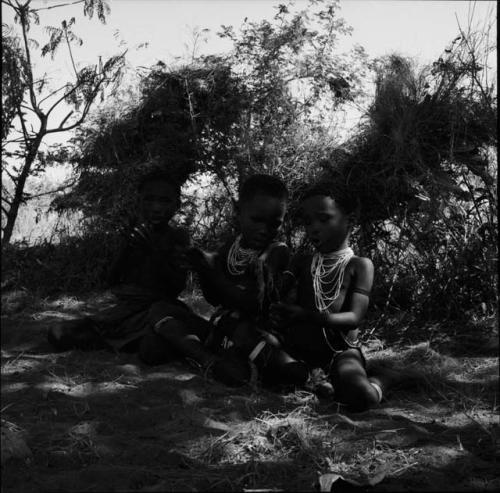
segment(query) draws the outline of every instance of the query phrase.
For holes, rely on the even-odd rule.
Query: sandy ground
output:
[[[499,469],[498,362],[497,356],[445,356],[424,344],[397,351],[374,345],[368,350],[368,360],[383,359],[402,365],[419,365],[427,376],[425,386],[393,392],[377,409],[357,414],[347,413],[335,403],[322,401],[306,391],[281,394],[258,388],[230,389],[208,379],[183,362],[148,368],[133,355],[74,351],[55,354],[45,339],[46,329],[56,320],[94,311],[106,301],[99,297],[86,300],[65,299],[2,316],[2,492],[145,491],[314,491],[322,474],[336,473],[367,486],[367,491],[496,491],[500,489]]]

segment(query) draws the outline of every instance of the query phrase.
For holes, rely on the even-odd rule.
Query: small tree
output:
[[[38,41],[29,38],[30,25],[40,23],[38,11],[62,7],[71,4],[61,4],[36,9],[31,6],[32,1],[2,0],[2,4],[13,10],[15,23],[19,26],[19,34],[15,34],[13,27],[2,25],[2,38],[4,49],[2,56],[2,115],[3,119],[2,138],[2,245],[10,242],[20,205],[30,198],[25,189],[28,178],[43,171],[47,165],[46,157],[39,147],[46,135],[74,130],[83,123],[97,97],[112,83],[118,82],[124,60],[124,54],[112,57],[106,61],[78,69],[73,58],[72,45],[84,43],[72,30],[76,19],[63,20],[60,27],[47,26],[46,30],[50,36],[48,43],[41,47]],[[53,58],[61,45],[66,45],[75,76],[74,81],[69,81],[55,89],[49,87],[47,74],[39,78],[34,74],[33,50],[40,49],[42,57],[49,55]],[[98,19],[103,23],[110,10],[104,0],[82,0],[72,3],[82,3],[85,16],[92,17],[96,11]],[[68,106],[67,114],[57,122],[53,122],[54,110]],[[14,158],[13,166],[3,158]],[[4,176],[10,181],[10,186],[3,180]]]
[[[352,30],[339,14],[339,2],[335,0],[310,0],[306,9],[295,10],[292,2],[278,5],[273,19],[253,23],[245,20],[238,33],[233,27],[222,26],[221,37],[230,39],[235,47],[227,60],[233,71],[244,80],[250,102],[241,122],[240,155],[237,164],[239,182],[251,171],[265,171],[283,175],[292,189],[314,168],[322,153],[316,153],[317,147],[328,148],[336,140],[334,118],[337,111],[346,103],[351,104],[362,92],[362,80],[367,68],[367,57],[363,49],[358,46],[350,53],[338,53],[338,39],[351,35]]]

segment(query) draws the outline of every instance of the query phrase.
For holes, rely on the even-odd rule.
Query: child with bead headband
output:
[[[278,340],[268,329],[268,312],[270,303],[279,301],[281,277],[289,262],[288,246],[276,240],[286,214],[288,192],[283,182],[277,178],[269,175],[257,174],[247,179],[242,186],[236,208],[236,216],[240,233],[224,245],[210,258],[200,250],[192,250],[191,261],[199,276],[204,295],[208,302],[219,307],[213,320],[216,327],[208,345],[221,356],[213,366],[214,376],[230,385],[240,385],[250,380],[252,363],[257,368],[264,383],[299,385],[305,383],[308,373],[305,365],[295,360],[280,349]]]
[[[310,368],[322,367],[328,374],[333,384],[335,399],[347,405],[353,410],[362,411],[379,403],[388,382],[381,377],[367,376],[365,361],[358,339],[358,326],[363,319],[367,310],[374,276],[374,268],[370,259],[356,256],[348,244],[356,213],[356,203],[340,190],[335,194],[327,184],[319,183],[306,190],[301,197],[300,208],[307,236],[316,251],[311,255],[298,255],[292,262],[291,270],[296,280],[296,299],[294,304],[278,303],[271,306],[271,321],[283,335],[285,349],[292,356],[307,363]]]

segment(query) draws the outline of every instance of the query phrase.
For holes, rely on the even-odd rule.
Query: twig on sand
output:
[[[0,413],[2,413],[7,409],[15,404],[16,403],[11,402],[13,403],[10,403],[3,407],[0,411]]]
[[[487,435],[489,435],[492,440],[496,439],[495,438],[492,432],[488,430],[485,426],[473,417],[466,412],[467,411],[462,411],[464,415],[468,418],[474,423],[478,425]]]
[[[390,475],[393,476],[398,474],[416,465],[418,465],[418,462],[413,462],[415,463],[408,464],[392,472]]]
[[[16,355],[11,359],[2,364],[2,370],[18,362],[18,360],[22,358],[25,354],[25,351],[21,351],[20,353]]]
[[[286,490],[281,489],[272,488],[256,489],[245,489],[244,487],[243,492],[250,493],[258,493],[277,492],[282,492]]]

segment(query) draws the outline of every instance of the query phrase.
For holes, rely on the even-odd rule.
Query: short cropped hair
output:
[[[322,180],[305,186],[299,193],[299,202],[302,202],[307,199],[314,196],[326,196],[332,198],[341,211],[345,214],[353,214],[357,217],[359,216],[360,208],[360,202],[354,194],[350,192],[345,184],[338,182],[334,183],[324,180]]]
[[[272,175],[260,174],[256,174],[249,177],[243,184],[240,189],[239,198],[240,204],[253,199],[255,196],[260,194],[283,200],[287,200],[289,195],[285,183],[279,178]]]
[[[159,169],[154,169],[143,175],[139,181],[138,186],[138,191],[142,192],[147,183],[162,182],[168,183],[173,190],[177,197],[180,198],[181,192],[181,187],[179,183],[170,176],[170,174],[163,170]]]

